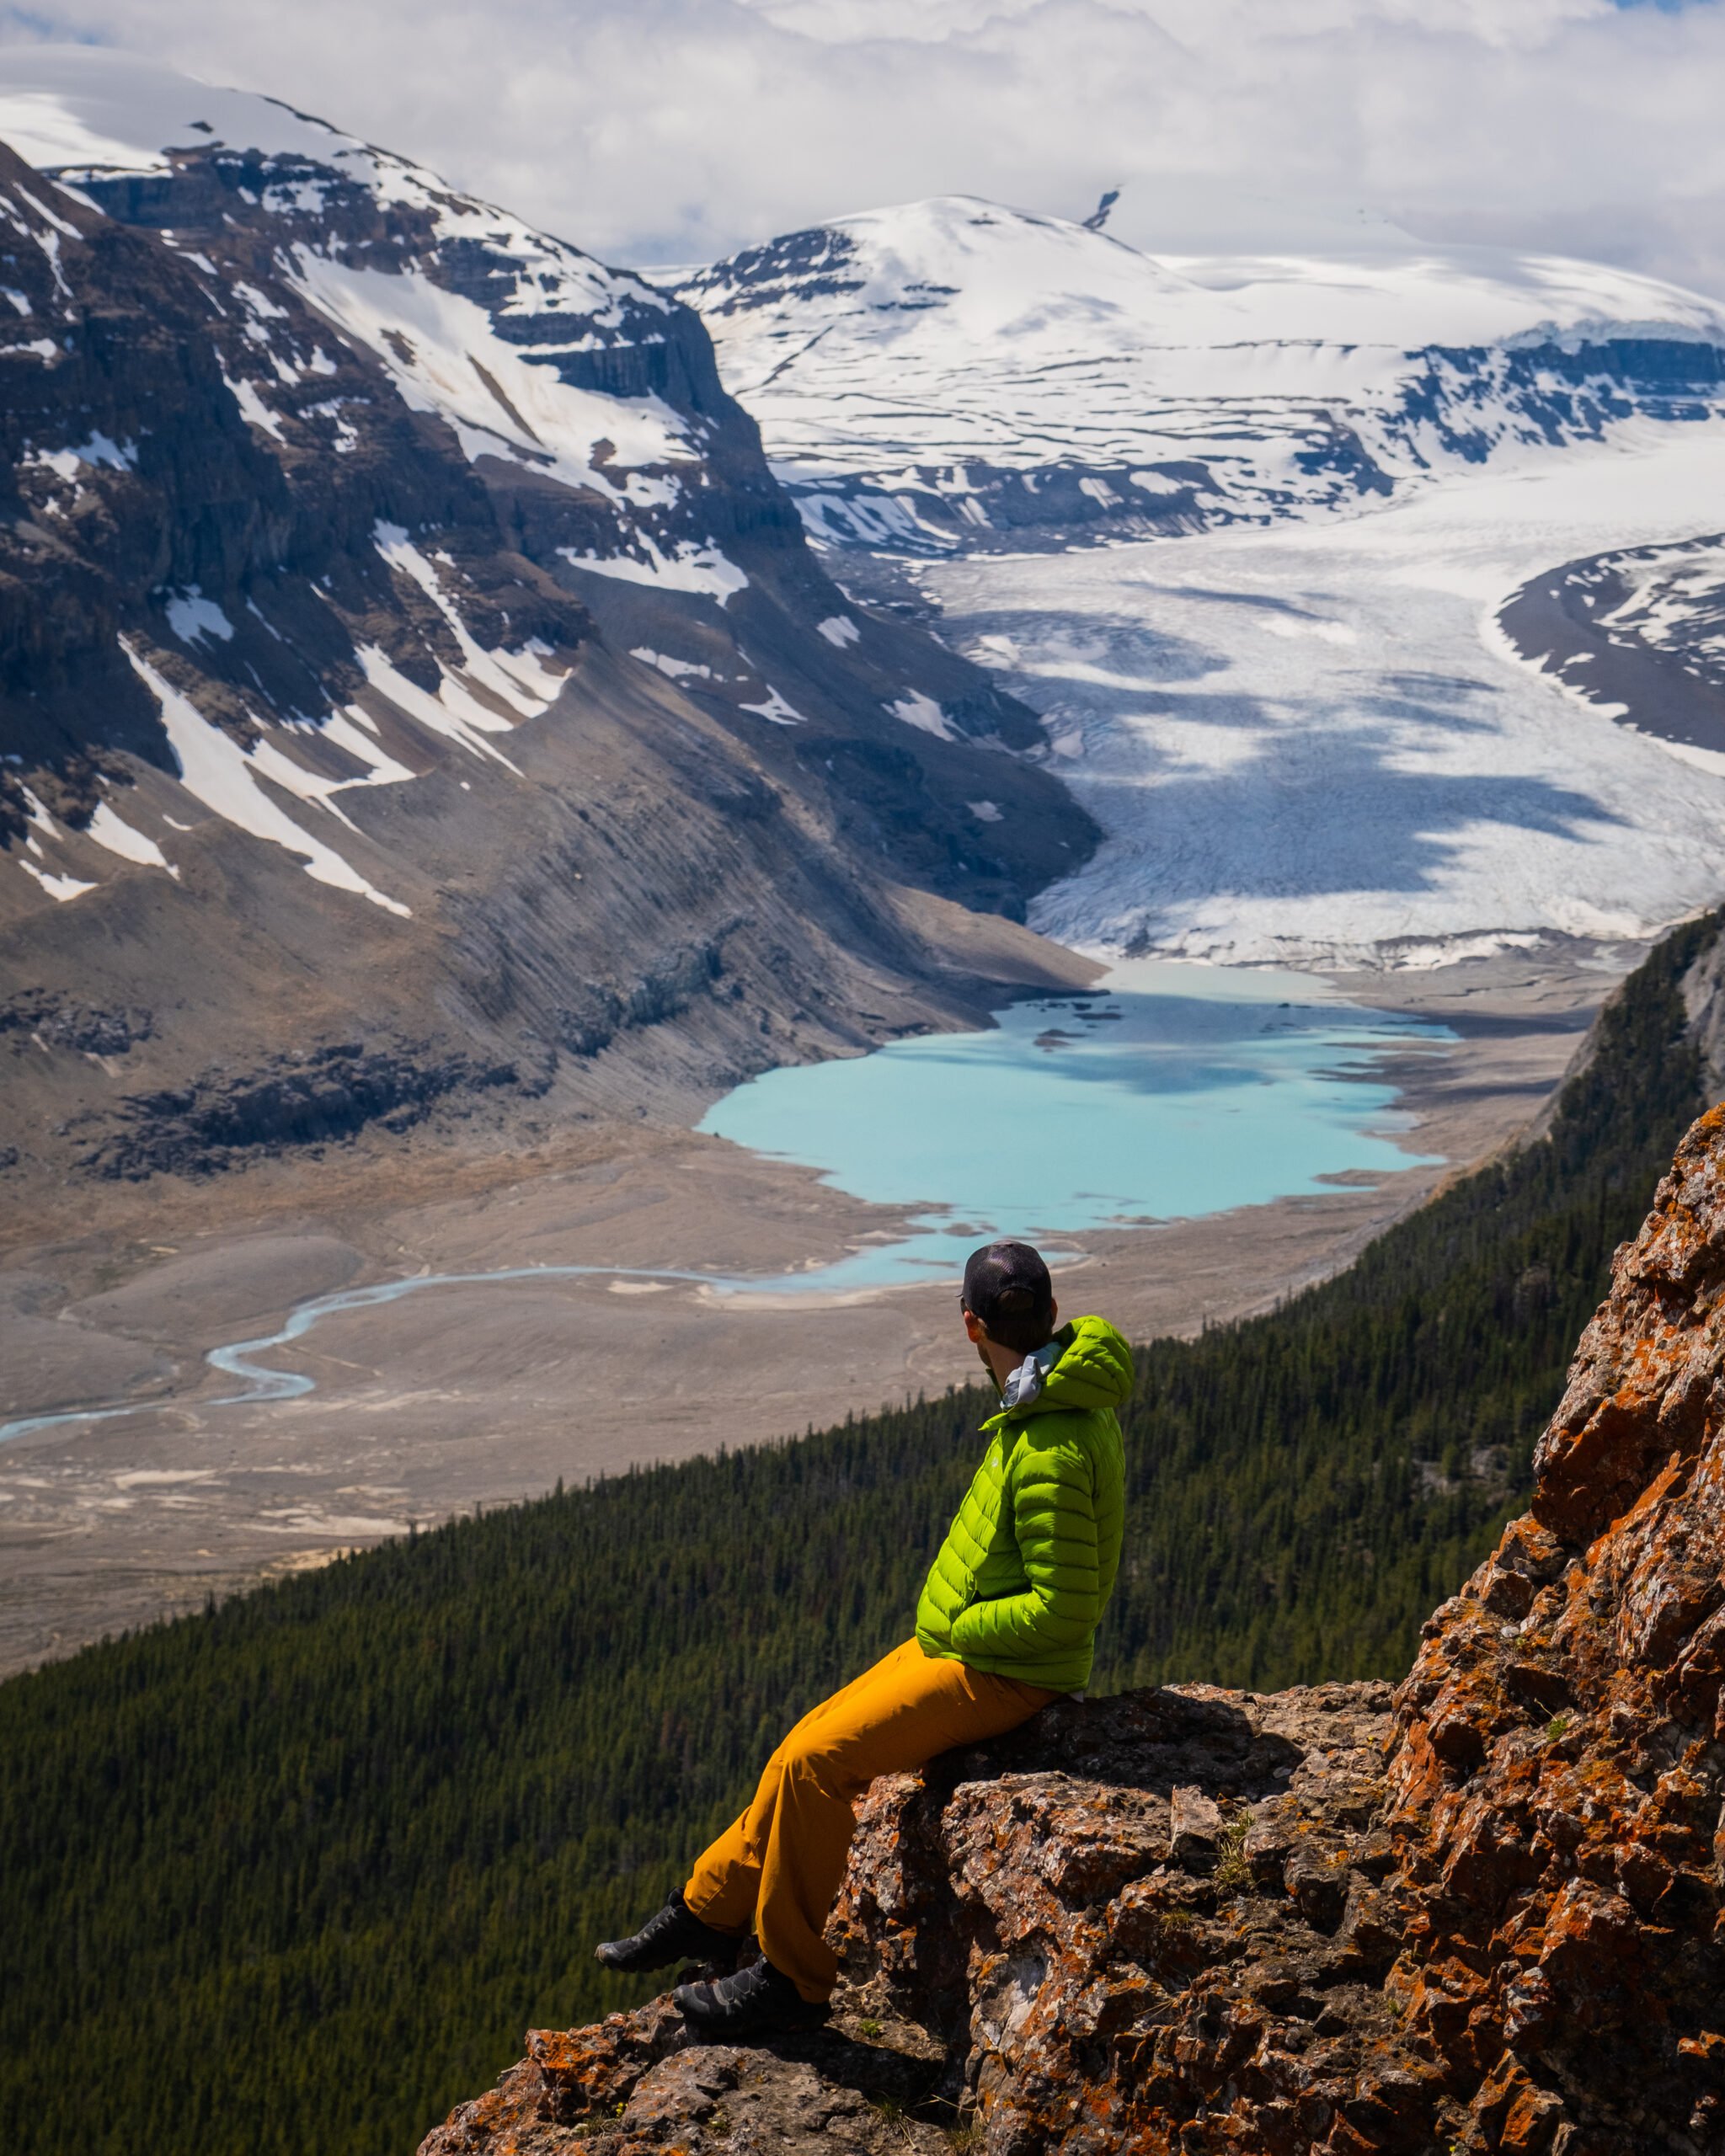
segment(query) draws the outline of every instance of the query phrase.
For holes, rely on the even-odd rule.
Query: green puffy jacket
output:
[[[1099,1317],[1085,1315],[1055,1336],[1060,1352],[1035,1399],[989,1419],[990,1446],[928,1575],[917,1607],[916,1637],[927,1654],[1059,1691],[1080,1689],[1091,1674],[1095,1634],[1116,1577],[1124,1523],[1124,1450],[1116,1410],[1132,1389],[1130,1349],[1119,1331]]]

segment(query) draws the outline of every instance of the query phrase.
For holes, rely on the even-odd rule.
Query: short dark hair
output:
[[[966,1264],[962,1299],[964,1306],[982,1321],[991,1340],[1017,1353],[1030,1354],[1044,1346],[1053,1336],[1055,1306],[1051,1279],[1045,1262],[1035,1248],[1019,1241],[999,1241],[973,1251]]]

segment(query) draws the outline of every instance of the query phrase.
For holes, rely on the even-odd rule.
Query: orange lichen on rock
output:
[[[1725,1783],[1720,1689],[1725,1656],[1725,1111],[1714,1109],[1687,1134],[1639,1236],[1616,1254],[1611,1292],[1583,1337],[1565,1395],[1538,1449],[1535,1501],[1459,1595],[1436,1613],[1397,1702],[1397,1739],[1389,1765],[1391,1814],[1410,1909],[1409,1945],[1392,1981],[1465,2116],[1460,2146],[1566,2152],[1713,2149],[1725,2145],[1718,2025],[1725,2021],[1725,1960],[1713,1938],[1721,1897],[1716,1839]],[[1439,2003],[1426,1981],[1436,1965],[1455,1972]]]

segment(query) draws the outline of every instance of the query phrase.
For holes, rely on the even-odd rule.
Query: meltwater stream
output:
[[[201,1406],[284,1401],[313,1392],[315,1380],[259,1358],[304,1337],[324,1319],[436,1289],[595,1277],[697,1284],[719,1296],[827,1297],[959,1277],[968,1248],[998,1235],[1020,1235],[1067,1256],[1081,1255],[1085,1233],[1198,1216],[1320,1190],[1341,1173],[1391,1172],[1431,1161],[1394,1142],[1409,1123],[1371,1060],[1388,1050],[1451,1038],[1446,1029],[1354,1006],[1306,975],[1158,961],[1124,961],[1093,992],[1035,999],[1008,1006],[990,1032],[907,1039],[863,1057],[774,1070],[734,1090],[710,1110],[699,1128],[764,1154],[818,1169],[827,1183],[864,1199],[914,1209],[904,1228],[873,1237],[832,1264],[756,1277],[588,1263],[416,1275],[323,1294],[298,1304],[275,1332],[216,1347],[205,1360],[242,1387]],[[0,1438],[180,1405],[173,1401],[112,1402],[0,1423]]]
[[[587,1277],[690,1282],[715,1287],[742,1285],[708,1273],[595,1264],[537,1265],[469,1273],[425,1273],[326,1294],[297,1305],[275,1332],[213,1348],[204,1356],[206,1365],[240,1380],[247,1389],[198,1404],[212,1407],[298,1398],[316,1390],[316,1380],[304,1373],[279,1370],[252,1358],[306,1337],[320,1321],[340,1311],[379,1306],[432,1288]],[[0,1441],[58,1425],[97,1422],[128,1415],[140,1415],[183,1404],[164,1399],[64,1411],[0,1422]]]

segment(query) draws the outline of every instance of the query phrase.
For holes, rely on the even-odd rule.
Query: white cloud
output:
[[[293,8],[233,8],[231,0],[59,0],[60,13],[15,17],[12,36],[77,35],[131,45],[208,78],[264,90],[435,166],[451,178],[614,259],[692,261],[836,213],[933,193],[962,190],[1081,216],[1106,185],[1124,186],[1119,229],[1141,244],[1176,248],[1226,198],[1374,207],[1419,232],[1596,254],[1718,291],[1725,291],[1725,133],[1717,125],[1717,85],[1725,79],[1725,0],[1671,13],[1594,0],[296,0]]]

